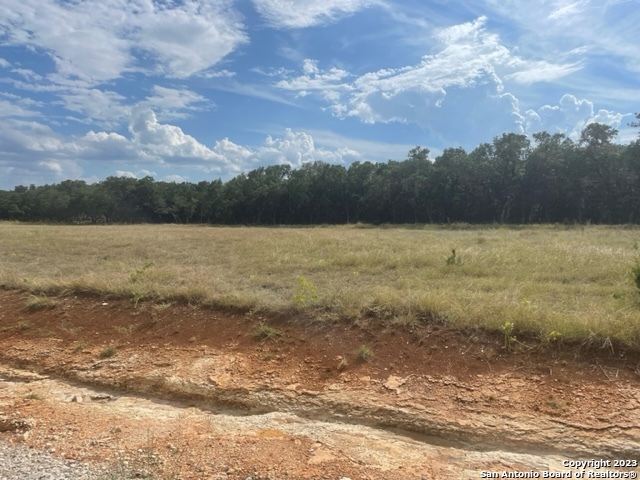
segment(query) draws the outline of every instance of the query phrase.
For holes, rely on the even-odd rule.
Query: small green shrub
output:
[[[137,308],[138,304],[141,300],[144,300],[148,293],[146,289],[140,284],[144,278],[146,271],[155,264],[152,262],[147,262],[141,267],[129,273],[129,277],[132,287],[131,292],[132,296],[132,300],[134,303],[134,308]]]
[[[130,282],[133,284],[140,282],[143,278],[145,274],[146,270],[147,270],[153,266],[155,264],[152,262],[147,262],[142,266],[134,270],[129,273]]]
[[[100,358],[109,358],[114,356],[117,354],[117,350],[113,347],[108,347],[103,350],[99,353]]]
[[[504,337],[504,347],[507,352],[511,352],[512,348],[512,344],[516,339],[516,337],[512,335],[514,328],[514,324],[511,322],[505,322],[501,327]]]
[[[73,351],[73,353],[78,353],[82,351],[86,346],[87,345],[83,342],[78,342],[74,348]]]
[[[366,362],[370,360],[373,356],[373,350],[369,347],[365,345],[361,345],[358,350],[357,352],[357,356],[361,361]]]
[[[133,332],[135,325],[131,324],[126,327],[124,326],[114,326],[114,328],[119,334],[127,336],[131,336]]]
[[[558,344],[562,342],[563,337],[562,333],[554,330],[547,335],[547,339],[549,343],[556,344]]]
[[[253,338],[257,340],[262,341],[270,340],[274,341],[281,337],[283,334],[280,330],[263,323],[261,323],[255,327],[252,333]]]
[[[462,261],[460,257],[456,255],[456,249],[452,249],[452,253],[446,259],[446,264],[449,265],[461,265]]]
[[[42,400],[42,397],[38,394],[34,392],[30,392],[24,396],[25,399],[36,400]]]
[[[314,284],[303,276],[300,276],[298,280],[298,286],[293,298],[294,304],[299,307],[305,307],[317,303],[318,299],[318,293],[316,285]]]

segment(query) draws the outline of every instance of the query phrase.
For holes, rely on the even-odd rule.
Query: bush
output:
[[[358,350],[357,353],[357,357],[362,361],[366,362],[370,360],[373,356],[373,352],[371,348],[365,345],[361,345]]]

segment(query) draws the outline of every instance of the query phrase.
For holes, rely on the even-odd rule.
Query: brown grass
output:
[[[593,226],[581,227],[545,226],[510,228],[475,227],[376,228],[357,226],[302,228],[239,228],[165,225],[111,226],[53,226],[0,223],[0,252],[4,253],[0,269],[0,285],[36,292],[82,291],[167,302],[178,300],[214,306],[279,313],[298,312],[320,318],[358,319],[367,316],[398,325],[412,326],[430,320],[461,327],[481,327],[499,331],[506,322],[514,323],[514,335],[524,331],[539,333],[541,340],[555,331],[565,341],[608,338],[640,346],[640,295],[630,273],[638,255],[637,246],[640,230],[633,228]],[[448,260],[455,248],[455,262]]]

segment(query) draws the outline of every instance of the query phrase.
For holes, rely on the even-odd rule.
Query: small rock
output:
[[[398,388],[406,383],[407,379],[392,375],[388,377],[387,381],[384,385],[384,387],[390,390],[397,390]]]

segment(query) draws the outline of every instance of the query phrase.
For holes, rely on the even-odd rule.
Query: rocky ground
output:
[[[506,352],[500,338],[477,331],[455,332],[438,325],[412,329],[366,321],[330,324],[295,318],[265,318],[257,314],[229,314],[187,305],[133,304],[125,300],[70,296],[58,298],[55,306],[30,313],[24,310],[28,294],[0,290],[0,479],[44,478],[307,479],[487,479],[486,472],[573,472],[562,461],[595,459],[640,460],[640,423],[639,356],[607,344],[538,347],[534,342],[517,343],[514,352]],[[255,338],[256,327],[266,324],[278,329],[280,336],[260,341]],[[374,354],[367,362],[360,358],[359,350],[364,345]],[[638,470],[611,466],[610,471],[632,475]]]

